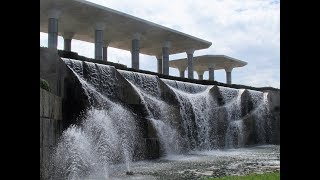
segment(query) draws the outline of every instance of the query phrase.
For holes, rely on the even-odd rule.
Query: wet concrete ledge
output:
[[[161,74],[154,72],[143,70],[138,70],[131,68],[129,68],[125,65],[117,63],[103,61],[78,55],[78,53],[61,50],[58,50],[58,54],[60,57],[74,59],[78,60],[91,62],[101,64],[113,66],[117,69],[148,74],[153,75],[155,75],[161,78],[180,81],[198,84],[205,85],[214,85],[232,88],[239,89],[247,89],[259,91],[280,91],[280,89],[272,87],[255,87],[237,84],[228,84],[220,82],[215,81],[203,80],[192,79],[184,78],[173,76]],[[42,48],[46,48],[44,47],[39,47]]]

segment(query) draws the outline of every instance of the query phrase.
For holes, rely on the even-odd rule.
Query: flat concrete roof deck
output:
[[[131,51],[132,40],[135,33],[141,33],[140,46],[140,53],[153,56],[161,55],[163,45],[166,41],[170,41],[171,45],[169,53],[172,54],[183,53],[190,49],[198,50],[210,47],[212,43],[207,41],[169,28],[141,19],[115,10],[83,0],[40,0],[40,32],[48,33],[48,13],[50,9],[54,8],[62,12],[59,20],[58,31],[60,36],[70,32],[74,33],[73,39],[94,43],[95,39],[95,24],[101,22],[105,27],[104,40],[110,41],[109,46],[110,47]]]
[[[204,55],[202,56],[197,56],[193,57],[194,71],[208,71],[208,67],[214,67],[215,70],[231,68],[240,67],[247,65],[247,62],[242,61],[234,58],[223,55]],[[183,58],[183,59],[170,60],[169,62],[169,66],[175,68],[182,69],[180,70],[185,70],[187,67],[187,58]]]

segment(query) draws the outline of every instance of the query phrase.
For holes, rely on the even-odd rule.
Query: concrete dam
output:
[[[164,78],[154,75],[120,69],[113,66],[74,59],[62,58],[48,49],[40,49],[40,75],[50,83],[52,89],[52,93],[61,99],[61,117],[51,134],[45,133],[50,127],[46,129],[41,126],[40,143],[42,174],[43,179],[84,179],[94,174],[100,177],[111,177],[116,171],[118,165],[122,164],[126,172],[134,171],[130,165],[134,162],[184,154],[196,151],[201,152],[213,150],[242,148],[257,145],[280,144],[280,90],[268,90],[260,91],[249,89],[239,89],[215,85],[204,85]],[[50,146],[46,146],[44,138],[54,139]]]

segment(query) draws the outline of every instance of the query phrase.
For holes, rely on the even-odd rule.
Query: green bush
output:
[[[40,88],[47,90],[47,91],[51,91],[50,88],[49,83],[45,80],[40,78]]]

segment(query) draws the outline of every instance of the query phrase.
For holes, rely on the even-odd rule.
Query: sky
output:
[[[280,0],[202,0],[200,1],[188,0],[102,0],[88,0],[88,1],[150,21],[193,36],[212,42],[212,46],[207,49],[194,51],[194,56],[210,54],[225,55],[248,62],[246,66],[239,68],[234,68],[232,72],[232,83],[260,87],[268,86],[280,88]],[[131,68],[131,52],[109,47],[108,50],[108,61],[124,64]],[[72,39],[72,51],[76,52],[81,55],[94,58],[94,44]],[[140,54],[140,69],[157,72],[157,62],[155,57],[146,55]],[[215,70],[215,80],[221,82],[226,82],[226,75],[224,70]],[[40,46],[47,46],[47,33],[40,33]],[[185,52],[178,54],[170,55],[170,60],[188,57]],[[169,68],[169,74],[173,76],[179,76],[179,71],[174,68]],[[58,41],[58,49],[63,49],[63,38],[59,36]],[[208,70],[204,74],[204,79],[208,79]],[[196,71],[193,78],[198,78]]]

